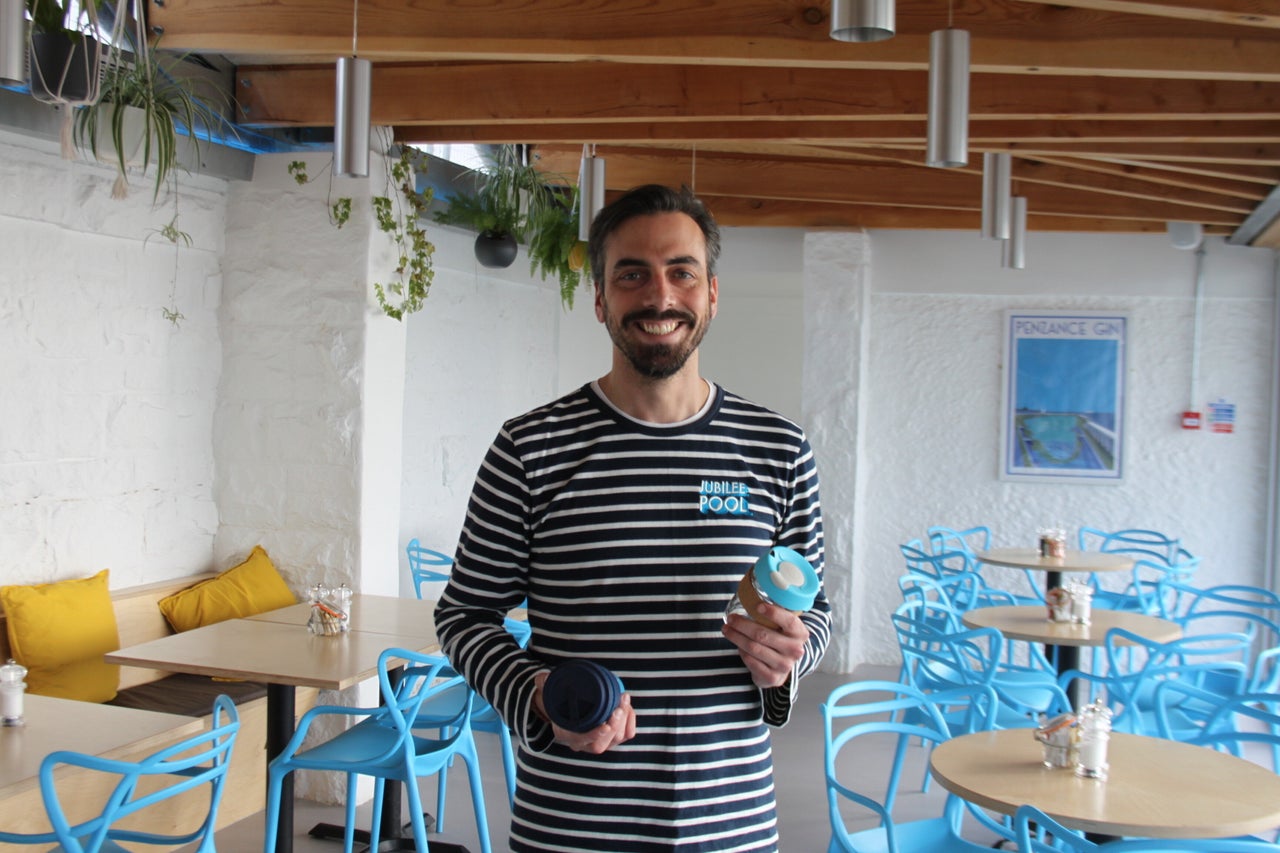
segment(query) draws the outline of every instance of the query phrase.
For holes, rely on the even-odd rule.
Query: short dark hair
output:
[[[699,227],[704,237],[708,278],[715,275],[715,267],[720,251],[720,231],[714,219],[703,204],[686,185],[677,190],[663,185],[649,184],[628,190],[624,195],[602,209],[593,220],[589,233],[588,249],[593,281],[598,285],[602,282],[605,272],[605,245],[607,238],[625,222],[635,217],[665,213],[683,213],[692,218]]]

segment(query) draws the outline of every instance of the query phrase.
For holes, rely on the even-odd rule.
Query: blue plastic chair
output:
[[[1057,682],[1056,674],[1041,665],[1010,666],[1003,654],[1005,640],[995,628],[956,630],[957,621],[948,621],[946,609],[937,603],[903,602],[891,617],[902,654],[904,681],[927,693],[966,686],[991,686],[1000,700],[995,719],[997,728],[1032,727],[1040,714],[1056,715],[1070,709],[1070,703]]]
[[[944,526],[932,526],[926,532],[930,552],[937,554],[956,551],[964,554],[970,571],[981,572],[982,565],[977,556],[979,552],[989,550],[991,546],[992,535],[989,527],[981,525],[959,530]],[[1042,579],[1030,570],[1021,569],[1032,595],[1016,595],[1010,592],[1005,593],[1014,598],[1017,604],[1043,604],[1045,600]]]
[[[1280,697],[1273,693],[1246,693],[1226,697],[1180,681],[1168,681],[1157,686],[1154,697],[1158,735],[1163,737],[1209,747],[1254,761],[1275,772],[1280,772],[1280,715],[1275,708]],[[1185,708],[1190,704],[1199,708],[1198,716],[1203,722],[1199,731],[1189,735],[1178,728],[1177,722],[1186,716]],[[1258,760],[1265,754],[1267,761]]]
[[[1115,713],[1112,723],[1114,730],[1137,734],[1157,735],[1155,692],[1164,681],[1180,681],[1200,687],[1221,696],[1242,693],[1247,683],[1249,637],[1241,634],[1219,633],[1187,636],[1165,643],[1159,643],[1121,629],[1111,629],[1105,639],[1106,672],[1068,670],[1061,674],[1058,684],[1069,692],[1079,689],[1080,701],[1103,700]],[[1203,704],[1189,702],[1176,709],[1167,709],[1171,727],[1179,733],[1177,740],[1200,731],[1207,709]]]
[[[1087,840],[1081,832],[1066,827],[1037,808],[1030,805],[1021,805],[1014,814],[1014,829],[1019,853],[1062,853],[1066,851],[1073,853],[1093,853],[1104,848],[1098,844]]]
[[[933,853],[938,850],[959,853],[989,853],[990,848],[964,839],[961,835],[966,806],[956,795],[947,796],[940,816],[901,822],[893,818],[908,741],[917,737],[934,746],[952,736],[939,705],[963,714],[963,729],[970,731],[986,728],[995,699],[990,687],[970,687],[928,695],[909,685],[884,681],[864,681],[847,684],[833,690],[821,706],[824,728],[824,765],[829,819],[832,831],[828,853],[881,853]],[[896,742],[888,783],[882,795],[855,789],[842,770],[860,763],[877,740]],[[859,831],[849,831],[842,810],[871,812],[879,825]],[[988,826],[1000,833],[998,824]]]
[[[453,559],[440,552],[421,546],[418,538],[412,538],[406,547],[410,570],[416,597],[423,599],[422,588],[423,583],[445,582],[449,581],[449,571],[453,564]]]
[[[440,678],[447,665],[443,660],[405,649],[389,648],[378,657],[378,677],[384,704],[378,707],[316,706],[304,715],[290,741],[269,766],[265,850],[275,850],[282,778],[298,769],[345,772],[347,781],[344,851],[352,853],[354,842],[357,775],[368,775],[375,779],[370,849],[378,849],[383,796],[386,779],[404,783],[416,850],[429,850],[417,777],[437,774],[455,754],[467,765],[481,851],[491,853],[478,760],[470,726],[471,692],[463,688],[456,716],[448,721],[448,735],[434,740],[416,735],[410,725],[427,699],[462,686],[460,677]],[[313,726],[334,717],[360,718],[359,722],[327,741],[303,751],[301,746]],[[392,669],[403,661],[410,664],[393,686]]]
[[[1198,568],[1200,559],[1181,547],[1178,539],[1156,531],[1143,529],[1127,529],[1109,532],[1083,526],[1078,532],[1078,545],[1081,550],[1119,554],[1132,557],[1135,561],[1123,590],[1107,589],[1097,573],[1091,574],[1089,582],[1094,589],[1093,604],[1096,608],[1132,611],[1156,615],[1160,609],[1156,593],[1161,580],[1188,582]]]
[[[499,738],[509,799],[513,804],[515,788],[515,760],[510,731],[495,710],[481,697],[473,692],[471,721],[472,731],[495,734]],[[436,571],[434,567],[452,567],[453,560],[441,553],[421,546],[415,537],[406,547],[416,595],[422,599],[422,584],[430,582],[448,582],[449,573]],[[449,720],[454,718],[461,700],[459,691],[442,693],[426,701],[414,723],[414,728],[445,731]],[[437,782],[436,828],[442,830],[444,826],[447,794],[447,771],[451,763],[440,772]],[[531,627],[528,622],[507,617],[503,624],[523,649],[531,638]],[[447,669],[441,671],[443,676],[456,675],[450,664],[446,664]]]
[[[39,775],[41,791],[52,832],[36,834],[0,833],[1,842],[21,844],[59,844],[57,849],[69,853],[128,853],[118,842],[173,846],[197,843],[196,853],[213,853],[216,822],[232,750],[240,725],[237,709],[229,698],[222,694],[214,700],[211,729],[160,750],[138,762],[114,760],[70,751],[54,751],[42,760]],[[209,785],[209,809],[198,827],[188,832],[165,834],[117,828],[113,824],[127,816],[142,813],[150,806],[205,785]],[[53,774],[59,766],[76,766],[92,772],[115,775],[121,777],[97,817],[75,824],[68,822]]]
[[[1260,839],[1128,839],[1101,844],[1098,849],[1107,853],[1280,853],[1280,845]]]

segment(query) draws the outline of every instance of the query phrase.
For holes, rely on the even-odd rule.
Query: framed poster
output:
[[[1101,312],[1006,310],[1001,433],[1000,479],[1040,482],[1119,483],[1123,477],[1127,315]]]

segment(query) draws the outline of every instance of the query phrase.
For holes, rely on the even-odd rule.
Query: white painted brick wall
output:
[[[0,583],[31,582],[85,576],[110,567],[113,588],[208,570],[218,518],[213,489],[212,410],[222,363],[217,321],[224,212],[224,182],[198,176],[181,180],[178,227],[190,233],[194,245],[179,252],[174,300],[186,319],[176,328],[163,317],[175,274],[173,246],[151,233],[173,218],[172,202],[153,208],[146,180],[124,201],[109,198],[113,172],[93,163],[61,160],[55,144],[0,131],[0,353]]]

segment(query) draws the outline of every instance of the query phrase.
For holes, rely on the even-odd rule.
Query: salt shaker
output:
[[[1069,585],[1071,605],[1071,621],[1077,624],[1091,625],[1091,612],[1093,591],[1092,587],[1085,583],[1073,583]]]
[[[23,703],[26,684],[24,680],[28,670],[10,658],[7,663],[0,667],[0,723],[4,726],[25,726]]]
[[[347,584],[343,583],[337,589],[333,591],[332,599],[336,609],[342,614],[341,621],[343,631],[349,630],[350,624],[351,607],[353,596],[353,591]]]
[[[1106,780],[1108,771],[1107,750],[1111,729],[1112,711],[1099,700],[1082,707],[1078,715],[1077,763],[1075,772],[1078,777]]]

